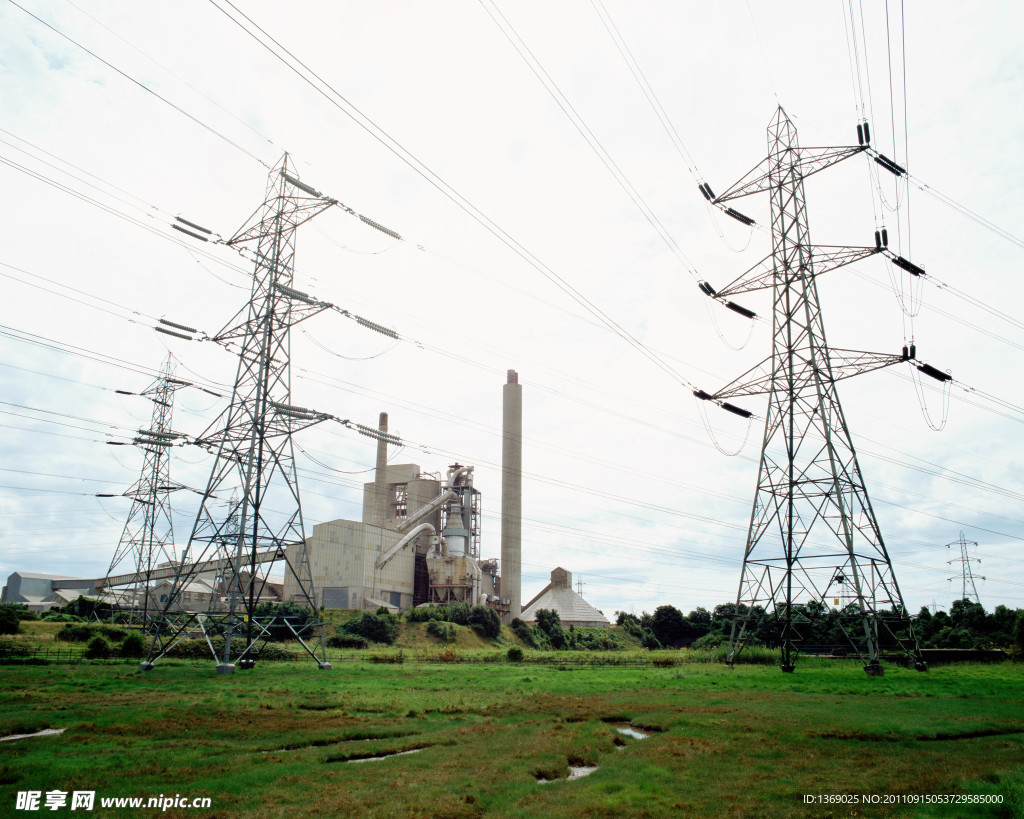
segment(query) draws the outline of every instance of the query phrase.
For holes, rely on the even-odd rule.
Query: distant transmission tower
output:
[[[751,620],[761,611],[773,615],[782,649],[782,671],[792,671],[802,641],[801,626],[806,620],[796,606],[841,594],[849,600],[844,619],[857,624],[844,629],[851,645],[864,661],[867,674],[882,675],[881,649],[904,651],[921,671],[925,666],[867,493],[836,388],[836,381],[914,358],[913,348],[894,355],[828,348],[815,280],[816,275],[881,252],[905,269],[909,261],[888,253],[882,233],[876,233],[876,247],[830,247],[813,245],[810,240],[803,179],[867,149],[862,147],[799,148],[795,126],[780,106],[769,128],[769,157],[721,196],[715,197],[705,183],[700,186],[706,198],[718,204],[766,191],[771,199],[772,254],[719,292],[702,282],[701,290],[751,319],[755,314],[729,300],[733,295],[771,288],[773,295],[772,356],[713,395],[697,390],[696,397],[714,401],[730,412],[748,418],[753,414],[728,402],[735,398],[767,393],[769,398],[756,492],[745,549],[728,658],[731,664],[742,650]],[[754,221],[729,207],[727,213],[747,225]],[[918,365],[925,375],[949,377],[925,365]]]
[[[169,493],[186,487],[170,480],[169,449],[183,436],[171,430],[174,393],[189,383],[174,378],[172,358],[169,354],[156,381],[139,395],[150,398],[154,405],[149,428],[140,429],[132,442],[144,452],[144,461],[138,481],[122,495],[132,499],[132,505],[119,542],[106,574],[105,586],[115,599],[115,609],[128,624],[146,623],[156,607],[151,599],[153,571],[160,565],[173,565],[176,560]],[[116,592],[110,592],[115,583],[120,589]]]
[[[291,404],[290,327],[332,306],[293,289],[296,228],[337,203],[299,180],[286,157],[270,173],[265,201],[227,244],[233,247],[254,246],[255,265],[251,299],[213,340],[240,345],[237,373],[229,406],[197,440],[217,456],[189,542],[188,551],[180,563],[143,669],[147,669],[177,641],[193,632],[224,637],[218,671],[230,674],[237,659],[241,668],[251,668],[272,627],[290,629],[321,668],[329,669],[309,563],[303,546],[305,538],[292,439],[294,433],[332,417]],[[282,562],[299,583],[298,602],[312,609],[313,617],[300,629],[284,616],[259,616],[257,610],[266,589],[271,566]],[[204,587],[195,583],[202,575],[218,577],[205,613],[194,603]],[[224,513],[224,496],[237,492]]]
[[[981,563],[980,559],[969,557],[969,546],[978,547],[978,543],[966,540],[962,530],[958,540],[946,545],[948,549],[958,545],[960,549],[960,556],[947,562],[948,566],[957,563],[961,563],[961,573],[947,578],[951,582],[960,577],[962,581],[962,594],[960,599],[970,600],[981,605],[979,596],[975,584],[974,577],[971,567],[971,561]],[[979,576],[982,580],[987,579],[983,576]]]

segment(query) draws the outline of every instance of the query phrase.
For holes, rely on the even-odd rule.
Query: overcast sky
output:
[[[1019,46],[1024,10],[1018,2],[714,2],[430,2],[240,2],[238,8],[325,83],[316,90],[230,19],[226,1],[155,4],[21,0],[0,3],[0,385],[0,576],[18,570],[96,577],[109,566],[131,502],[95,494],[123,492],[138,478],[143,455],[122,442],[149,423],[150,402],[113,392],[144,390],[170,351],[179,377],[229,392],[236,359],[214,343],[179,341],[152,331],[159,316],[215,334],[248,299],[251,263],[223,245],[198,243],[169,228],[176,214],[229,238],[263,201],[268,170],[288,151],[302,180],[403,236],[398,242],[335,207],[299,230],[295,286],[400,332],[399,344],[332,313],[316,316],[293,333],[293,403],[372,426],[382,410],[408,445],[391,459],[440,473],[454,460],[474,465],[483,500],[483,557],[499,556],[501,386],[513,368],[524,386],[523,601],[538,592],[558,565],[582,579],[584,596],[608,615],[670,603],[686,611],[735,599],[763,429],[706,404],[707,428],[690,384],[714,392],[770,353],[770,303],[765,293],[736,300],[765,318],[751,323],[703,297],[697,279],[722,287],[770,252],[770,236],[710,209],[697,189],[697,177],[721,193],[765,157],[768,121],[784,105],[805,146],[856,144],[856,123],[866,116],[876,148],[911,171],[903,187],[860,155],[806,182],[811,237],[824,245],[866,245],[885,223],[892,247],[928,271],[923,284],[875,257],[818,280],[829,343],[836,347],[894,352],[913,337],[920,359],[954,376],[948,396],[905,364],[843,382],[839,390],[872,500],[908,607],[947,606],[960,595],[958,552],[946,547],[963,533],[971,541],[982,604],[1024,607],[1022,437],[1024,318],[1020,269],[1024,231],[1024,59]],[[295,437],[305,524],[358,516],[375,444],[334,423]],[[642,355],[472,217],[474,208],[659,357],[675,376]],[[197,436],[225,401],[190,388],[176,394],[174,428]],[[632,53],[685,149],[670,138],[601,20],[602,7]],[[202,490],[213,460],[194,446],[173,452],[172,477]],[[173,495],[178,547],[186,543],[200,498]],[[502,13],[536,60],[532,69],[498,26]],[[735,205],[766,226],[769,201],[760,195]],[[599,157],[563,109],[568,107],[602,147]],[[765,397],[736,400],[763,419]],[[608,169],[612,163],[647,211],[646,215]],[[534,69],[565,94],[560,107]]]

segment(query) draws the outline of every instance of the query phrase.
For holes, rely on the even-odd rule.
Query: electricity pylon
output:
[[[780,106],[768,129],[769,157],[718,198],[704,192],[716,205],[764,191],[771,197],[772,254],[719,292],[702,282],[701,290],[742,315],[755,315],[730,300],[733,295],[771,288],[773,296],[772,356],[713,395],[696,390],[697,397],[719,403],[724,409],[747,418],[753,414],[728,402],[737,397],[769,394],[757,486],[745,549],[728,658],[731,664],[742,649],[751,618],[761,609],[773,615],[782,651],[782,670],[792,672],[802,638],[800,605],[842,593],[855,607],[857,626],[844,631],[871,675],[881,675],[881,648],[903,650],[920,670],[925,667],[864,482],[836,388],[836,381],[913,358],[913,350],[894,355],[828,348],[815,279],[826,271],[887,251],[879,233],[874,247],[828,247],[811,244],[803,179],[868,149],[861,147],[799,148],[795,126]],[[749,225],[754,221],[728,207],[726,213]]]
[[[265,201],[226,244],[235,248],[252,246],[255,263],[250,300],[212,340],[240,346],[237,373],[229,405],[196,441],[215,454],[215,460],[189,542],[164,605],[160,624],[143,667],[147,669],[178,640],[191,633],[224,636],[218,671],[230,674],[237,659],[242,668],[251,667],[271,630],[289,629],[321,668],[329,669],[309,562],[303,547],[305,537],[292,440],[293,433],[332,417],[291,403],[290,328],[331,306],[293,288],[296,229],[337,202],[299,180],[286,156],[270,173]],[[313,617],[299,630],[284,616],[259,616],[257,612],[273,564],[282,562],[298,582],[297,602],[312,609]],[[196,611],[190,589],[203,574],[216,577],[206,612]],[[225,512],[222,497],[236,491]]]
[[[157,380],[139,395],[149,398],[154,404],[149,427],[138,431],[132,442],[145,453],[139,480],[122,495],[133,500],[121,537],[106,574],[108,580],[129,569],[115,595],[115,609],[128,624],[146,623],[156,607],[151,599],[153,571],[160,565],[173,565],[176,560],[169,493],[186,487],[170,480],[169,451],[182,436],[171,430],[174,393],[189,383],[174,378],[172,358],[169,354]]]
[[[947,578],[951,582],[959,577],[962,581],[962,594],[960,599],[971,600],[981,606],[980,599],[977,591],[971,566],[972,561],[980,564],[980,559],[970,557],[968,546],[978,547],[978,543],[966,540],[963,532],[961,532],[958,540],[946,545],[948,549],[958,545],[960,549],[960,556],[947,562],[947,564],[960,563],[962,569],[960,575],[955,575]],[[980,576],[983,580],[987,578]]]

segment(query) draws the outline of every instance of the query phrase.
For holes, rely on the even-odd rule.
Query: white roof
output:
[[[560,619],[563,624],[584,623],[602,623],[610,626],[609,620],[600,612],[570,588],[561,588],[549,586],[531,601],[527,609],[523,611],[521,616],[524,621],[531,622],[536,621],[536,612],[541,609],[553,610],[558,613]]]

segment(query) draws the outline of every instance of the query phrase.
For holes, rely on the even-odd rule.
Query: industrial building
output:
[[[522,398],[517,373],[510,369],[503,393],[501,574],[498,559],[483,559],[480,552],[481,516],[481,493],[474,485],[474,467],[456,463],[449,465],[445,474],[424,472],[418,464],[387,464],[388,443],[397,440],[388,433],[388,414],[381,413],[376,433],[377,447],[374,480],[363,485],[362,520],[335,520],[315,525],[303,546],[290,549],[289,564],[302,565],[304,555],[297,551],[305,548],[319,602],[326,608],[371,609],[383,606],[396,612],[431,603],[465,602],[493,607],[506,623],[520,614]],[[300,596],[299,581],[289,569],[286,573],[283,595],[287,601]]]
[[[497,560],[482,560],[480,554],[481,494],[473,485],[473,466],[451,464],[443,480],[439,474],[426,473],[416,464],[387,465],[387,413],[380,414],[375,480],[364,485],[362,521],[336,520],[315,525],[305,543],[314,586],[324,608],[372,609],[382,606],[397,612],[419,605],[457,601],[488,605],[506,614],[509,602],[501,597]],[[288,600],[299,594],[299,582],[289,570],[285,577],[284,596]],[[291,565],[301,565],[303,555],[289,553]]]
[[[77,578],[55,575],[16,571],[10,575],[0,597],[0,602],[24,604],[33,612],[43,612],[56,607],[61,607],[83,595],[95,594],[96,580]]]
[[[530,625],[536,625],[536,612],[542,609],[556,611],[563,626],[610,628],[610,622],[603,614],[572,589],[572,573],[560,567],[551,571],[551,581],[531,600],[525,606],[522,613],[522,619]]]
[[[398,440],[388,433],[388,413],[381,413],[377,430],[362,428],[378,440],[374,481],[364,484],[361,520],[333,520],[315,525],[302,545],[289,547],[288,565],[299,567],[307,557],[318,604],[326,608],[373,609],[383,606],[395,612],[430,603],[464,602],[492,606],[506,623],[520,614],[522,443],[522,396],[517,374],[511,369],[503,389],[502,500],[501,561],[481,558],[481,493],[474,485],[474,466],[454,463],[443,473],[427,473],[417,464],[387,464],[388,444]],[[35,611],[61,605],[81,594],[98,597],[128,609],[161,610],[179,573],[176,565],[164,564],[145,574],[141,589],[149,583],[149,600],[136,600],[128,588],[143,576],[138,571],[112,577],[87,580],[21,573],[12,574],[4,593],[4,601],[28,603]],[[213,560],[199,570],[174,607],[190,611],[221,610],[227,602],[222,561]],[[286,567],[283,584],[267,583],[262,587],[261,600],[304,601],[297,577]]]

